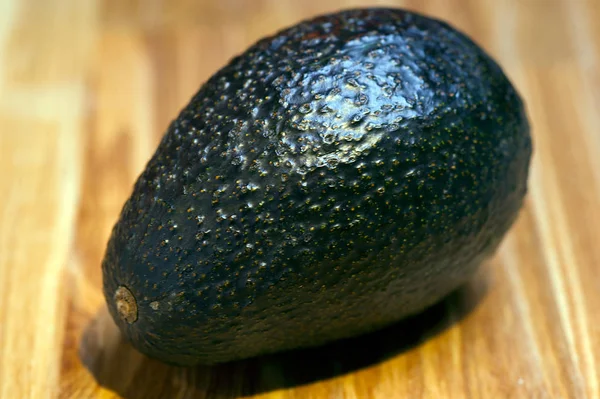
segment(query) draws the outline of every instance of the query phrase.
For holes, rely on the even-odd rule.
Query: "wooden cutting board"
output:
[[[152,0],[1,0],[0,5],[0,397],[8,399],[32,398],[272,398],[600,398],[600,63],[600,3],[592,0],[350,1],[319,0],[297,1],[274,0],[166,1]],[[278,355],[220,367],[188,369],[169,367],[143,357],[122,341],[105,310],[101,289],[100,263],[110,230],[134,182],[167,126],[204,80],[233,56],[264,35],[318,13],[365,4],[405,6],[446,20],[469,34],[497,58],[526,99],[533,129],[535,152],[526,207],[497,254],[470,283],[424,314],[375,334],[313,350]]]

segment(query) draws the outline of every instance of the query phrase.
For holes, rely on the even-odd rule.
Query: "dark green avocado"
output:
[[[484,259],[493,253],[519,213],[526,191],[532,146],[524,103],[499,66],[470,39],[443,22],[400,9],[354,9],[307,20],[256,43],[211,77],[173,121],[136,184],[113,230],[103,262],[104,291],[110,313],[127,339],[141,352],[168,363],[184,365],[220,363],[279,351],[314,346],[379,329],[434,304],[470,277]]]

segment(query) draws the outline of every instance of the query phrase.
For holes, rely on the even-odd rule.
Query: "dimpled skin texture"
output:
[[[142,352],[169,363],[188,365],[219,363],[289,349],[313,346],[379,329],[430,306],[465,281],[497,246],[517,216],[527,189],[528,168],[532,147],[523,103],[499,67],[473,42],[444,23],[398,9],[360,9],[316,17],[261,40],[210,78],[171,125],[136,184],[110,239],[103,264],[104,290],[111,314],[127,338]],[[137,304],[137,320],[131,324],[119,317],[113,296],[120,285],[129,288]]]

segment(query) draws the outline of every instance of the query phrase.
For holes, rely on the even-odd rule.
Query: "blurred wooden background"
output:
[[[592,0],[426,0],[422,1],[246,0],[0,0],[0,397],[8,399],[32,398],[250,398],[600,398],[600,2]],[[445,19],[473,37],[499,61],[527,101],[536,144],[527,205],[496,257],[466,286],[441,304],[415,319],[346,345],[281,355],[215,368],[181,369],[168,367],[140,356],[121,340],[102,307],[100,264],[107,237],[127,195],[166,127],[207,77],[258,38],[314,14],[361,5],[403,6]]]

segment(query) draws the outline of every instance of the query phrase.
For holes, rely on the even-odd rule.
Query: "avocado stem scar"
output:
[[[130,324],[136,321],[138,316],[138,312],[137,303],[135,298],[129,289],[121,285],[115,292],[114,299],[120,318]]]

